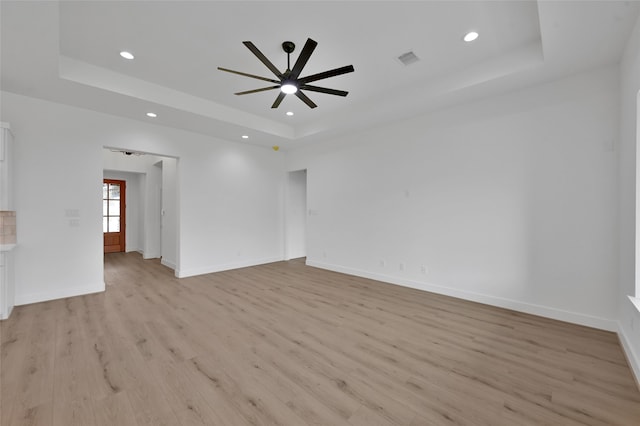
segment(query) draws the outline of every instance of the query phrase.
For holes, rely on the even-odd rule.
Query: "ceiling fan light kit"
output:
[[[309,37],[293,67],[290,66],[290,55],[295,49],[295,44],[290,41],[283,42],[282,47],[287,56],[287,70],[281,73],[251,41],[244,41],[243,44],[275,75],[278,79],[268,78],[220,67],[219,70],[273,83],[274,85],[262,88],[235,93],[235,95],[243,95],[277,89],[281,90],[270,108],[277,108],[285,97],[290,94],[294,94],[310,108],[317,108],[316,104],[302,92],[305,90],[328,94],[345,97],[349,93],[345,91],[310,85],[308,83],[352,72],[354,71],[353,65],[346,66],[303,77],[300,74],[318,44]]]
[[[295,83],[296,82],[290,81],[284,81],[280,87],[281,92],[285,93],[286,94],[293,94],[297,92],[298,88]]]

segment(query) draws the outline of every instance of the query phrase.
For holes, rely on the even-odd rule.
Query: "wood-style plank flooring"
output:
[[[104,293],[17,307],[9,319],[1,323],[1,368],[0,421],[2,426],[31,425],[63,426],[318,425],[378,426],[391,425],[640,425],[640,395],[615,334],[308,267],[300,259],[179,280],[157,261],[144,261],[138,253],[105,255],[105,277],[108,289]]]

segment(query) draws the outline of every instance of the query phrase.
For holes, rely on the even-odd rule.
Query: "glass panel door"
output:
[[[121,180],[103,179],[103,223],[104,253],[120,252],[124,252],[126,248],[126,238],[125,234],[126,222],[125,217],[126,211],[125,207],[126,181]]]
[[[120,188],[120,183],[103,183],[103,232],[120,232]]]

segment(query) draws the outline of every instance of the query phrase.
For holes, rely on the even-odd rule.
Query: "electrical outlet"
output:
[[[379,263],[380,267],[385,267],[386,263],[384,260],[380,260]]]
[[[399,269],[400,271],[404,271],[405,270],[405,266],[403,262],[402,261],[399,265]]]
[[[323,251],[323,258],[325,258],[326,260],[327,256],[327,252],[325,251]]]
[[[421,273],[425,275],[428,274],[428,269],[426,265],[422,265],[421,268]]]

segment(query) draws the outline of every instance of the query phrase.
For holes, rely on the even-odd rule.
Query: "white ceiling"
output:
[[[253,1],[123,1],[15,2],[1,1],[1,89],[112,114],[198,132],[242,143],[288,148],[349,131],[411,116],[436,108],[563,77],[587,69],[617,62],[640,10],[640,1],[373,1]],[[286,67],[286,56],[280,44],[287,39],[296,43],[292,64],[309,36],[319,44],[300,76],[352,64],[356,72],[313,83],[320,86],[350,91],[346,98],[311,92],[306,94],[319,105],[312,110],[294,96],[287,96],[278,109],[270,108],[277,94],[276,90],[236,97],[234,92],[269,86],[264,82],[216,70],[220,66],[273,79],[271,72],[241,43],[250,39],[282,72]],[[412,50],[421,60],[407,67],[400,63],[397,56]],[[464,44],[462,36],[471,29],[481,33],[477,41]],[[132,62],[119,57],[119,51],[128,50],[137,56]],[[156,120],[145,117],[147,110],[158,113]],[[285,115],[286,110],[296,113],[292,118]],[[243,133],[251,136],[247,141],[240,138]]]

